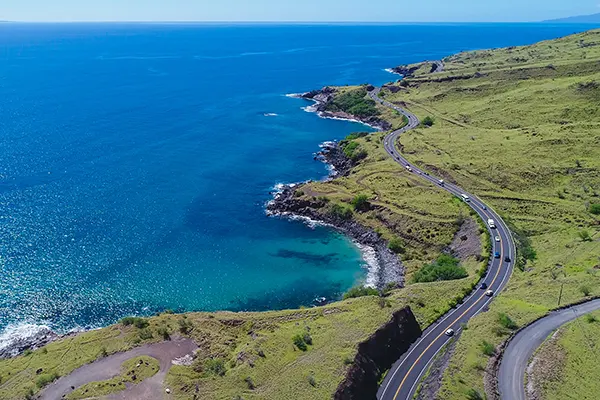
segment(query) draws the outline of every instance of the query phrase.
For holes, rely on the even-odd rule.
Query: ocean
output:
[[[397,78],[384,70],[400,64],[443,57],[464,50],[526,44],[589,29],[584,25],[497,24],[477,25],[242,25],[194,24],[4,24],[0,24],[0,343],[10,335],[46,325],[58,332],[109,325],[127,314],[148,315],[161,310],[260,310],[310,306],[316,297],[338,298],[347,288],[368,278],[368,262],[355,245],[331,229],[265,216],[265,206],[276,184],[325,178],[328,173],[326,166],[312,159],[320,143],[369,128],[355,123],[322,119],[301,109],[308,103],[284,96],[330,85],[371,83],[379,85]]]

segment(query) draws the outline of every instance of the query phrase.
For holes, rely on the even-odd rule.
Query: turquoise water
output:
[[[305,102],[283,96],[328,85],[382,83],[396,78],[383,70],[398,64],[438,58],[466,49],[525,44],[586,29],[582,26],[548,25],[255,26],[107,24],[88,25],[0,24],[0,329],[20,323],[47,324],[59,330],[108,324],[127,314],[147,314],[162,310],[261,310],[310,304],[316,296],[335,298],[366,275],[365,263],[355,245],[326,228],[307,229],[302,223],[265,217],[264,206],[275,184],[322,178],[328,173],[324,165],[312,160],[320,142],[339,138],[366,127],[352,123],[320,119],[301,110]]]

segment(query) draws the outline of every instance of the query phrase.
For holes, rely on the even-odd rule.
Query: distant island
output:
[[[596,23],[600,24],[600,12],[595,14],[589,15],[575,16],[563,18],[548,20],[542,22],[559,23]]]

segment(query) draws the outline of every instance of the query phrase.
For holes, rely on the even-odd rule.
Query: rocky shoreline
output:
[[[392,128],[392,124],[387,121],[375,116],[367,117],[360,117],[341,111],[332,111],[328,109],[329,104],[331,103],[337,90],[335,88],[327,86],[321,89],[299,94],[289,95],[292,97],[299,98],[315,102],[313,106],[307,108],[308,111],[317,113],[320,117],[325,118],[344,120],[362,123],[375,129],[384,131]],[[374,87],[370,85],[366,87],[369,91],[374,89]]]
[[[314,198],[309,200],[298,198],[296,192],[300,186],[296,184],[285,185],[274,195],[274,199],[267,204],[267,214],[274,216],[279,216],[287,218],[298,218],[331,227],[352,239],[365,253],[365,247],[370,250],[369,271],[370,277],[367,284],[381,289],[389,283],[395,283],[400,287],[404,287],[404,267],[398,256],[389,249],[387,241],[373,230],[352,219],[345,219],[326,211],[328,203],[325,199]]]
[[[54,332],[48,326],[24,325],[19,327],[7,330],[3,335],[0,341],[0,359],[10,358],[15,357],[29,350],[34,351],[60,339],[77,334],[77,332],[70,333],[65,335],[60,335]]]

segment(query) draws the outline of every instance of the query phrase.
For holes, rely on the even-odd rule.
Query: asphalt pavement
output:
[[[529,361],[534,353],[551,334],[557,329],[563,325],[587,313],[600,309],[600,299],[599,299],[554,312],[530,325],[518,333],[509,343],[505,350],[500,366],[498,378],[499,388],[502,400],[526,400],[525,385],[525,374]]]
[[[411,347],[392,367],[382,383],[377,394],[379,400],[407,400],[413,398],[419,382],[436,356],[451,339],[446,333],[450,328],[456,333],[474,316],[485,310],[494,297],[500,293],[507,283],[512,272],[516,253],[514,242],[509,229],[500,216],[478,198],[453,184],[445,182],[412,164],[401,155],[395,145],[401,134],[420,125],[419,119],[413,114],[398,106],[378,97],[380,89],[376,88],[368,94],[373,100],[406,116],[408,124],[402,128],[394,131],[384,138],[384,147],[392,158],[406,169],[407,173],[414,174],[463,200],[469,206],[486,222],[490,219],[494,220],[496,228],[488,227],[492,240],[493,247],[488,272],[480,283],[486,282],[487,290],[477,289],[461,303],[425,330],[422,335]],[[492,296],[485,295],[488,289],[492,291]],[[499,258],[493,257],[496,252],[500,254]],[[495,241],[494,237],[499,237],[501,241]],[[505,256],[510,260],[506,263]]]

